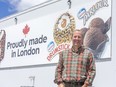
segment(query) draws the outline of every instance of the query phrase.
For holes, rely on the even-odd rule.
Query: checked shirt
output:
[[[76,53],[73,49],[73,48],[63,51],[59,53],[59,60],[56,70],[55,74],[55,78],[54,82],[58,84],[64,81],[78,81],[76,82],[83,80],[84,80],[84,82],[90,85],[91,83],[92,85],[93,78],[94,80],[96,70],[95,69],[95,61],[93,55],[89,49],[85,48],[82,46],[81,46]]]

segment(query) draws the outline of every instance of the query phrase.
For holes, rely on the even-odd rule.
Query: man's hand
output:
[[[81,87],[89,87],[87,86],[89,85],[85,84]]]
[[[61,83],[57,86],[60,87],[65,87],[64,84],[65,83]]]

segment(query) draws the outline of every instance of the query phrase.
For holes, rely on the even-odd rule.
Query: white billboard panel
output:
[[[55,13],[54,13],[40,17],[38,17],[35,19],[9,27],[1,31],[1,36],[5,37],[5,39],[1,39],[2,49],[0,50],[4,50],[0,53],[5,54],[0,57],[1,60],[0,67],[10,67],[25,66],[42,64],[46,64],[57,63],[58,59],[58,53],[63,50],[67,49],[71,47],[71,36],[74,30],[77,29],[87,29],[84,36],[84,41],[83,45],[84,45],[90,48],[93,52],[96,59],[96,60],[100,60],[111,59],[111,26],[110,28],[111,22],[111,1],[109,0],[98,0],[96,1],[79,5],[78,6],[74,6],[69,10],[62,10]]]

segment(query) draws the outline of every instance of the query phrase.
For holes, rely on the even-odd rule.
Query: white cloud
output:
[[[20,2],[20,0],[8,0],[5,2],[9,3],[9,6],[8,11],[10,12],[17,11],[17,7]]]
[[[20,11],[27,9],[35,5],[37,5],[46,1],[49,1],[47,0],[8,0],[9,4],[10,2],[11,8],[10,7],[9,11],[14,11],[14,10],[19,12]]]
[[[19,4],[17,8],[18,12],[19,11],[29,8],[33,6],[41,3],[46,1],[48,0],[22,0]]]

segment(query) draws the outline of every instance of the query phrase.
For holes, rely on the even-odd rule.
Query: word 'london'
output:
[[[90,8],[89,11],[85,12],[83,18],[82,16],[83,20],[83,24],[85,25],[89,18],[93,15],[94,15],[97,10],[103,7],[108,7],[109,5],[108,4],[108,0],[103,0],[98,2]]]
[[[22,39],[19,42],[11,43],[11,42],[7,42],[7,49],[14,49],[11,51],[11,57],[16,57],[17,56],[17,57],[20,57],[20,56],[28,56],[29,55],[39,54],[40,53],[40,48],[32,48],[32,47],[28,47],[28,49],[26,49],[27,45],[31,45],[32,46],[32,45],[42,44],[42,43],[46,43],[47,42],[47,36],[43,36],[42,34],[41,37],[38,38],[30,39],[29,40],[24,40],[24,39]],[[23,50],[22,49],[18,49],[19,47],[23,47]],[[15,48],[18,48],[15,50]],[[17,50],[17,51],[16,51]]]

